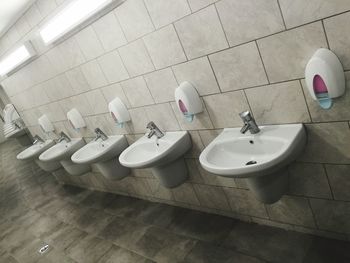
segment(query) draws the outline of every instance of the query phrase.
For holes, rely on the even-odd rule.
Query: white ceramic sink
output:
[[[151,168],[154,175],[159,178],[164,187],[172,188],[177,186],[187,179],[188,173],[183,158],[184,155],[192,146],[189,134],[185,131],[181,131],[179,132],[166,132],[164,136],[159,139],[155,136],[148,138],[147,134],[142,137],[130,146],[120,155],[119,160],[122,165],[131,168]]]
[[[63,167],[69,174],[74,175],[82,175],[90,171],[91,169],[90,165],[82,165],[76,164],[71,161],[71,156],[77,151],[85,145],[86,145],[85,141],[81,138],[76,139],[71,139],[70,143],[64,140],[58,143],[50,148],[44,152],[39,156],[39,160],[45,162],[49,162],[56,161],[60,162]]]
[[[17,155],[17,159],[20,160],[34,160],[44,171],[51,172],[57,170],[61,168],[61,164],[60,163],[56,161],[48,162],[43,162],[38,159],[39,155],[54,145],[56,143],[52,140],[47,140],[44,142],[39,142],[31,146],[23,151]]]
[[[206,148],[200,156],[200,162],[207,171],[220,175],[231,177],[244,177],[261,176],[289,163],[294,160],[296,156],[305,145],[306,134],[302,124],[291,125],[282,125],[264,126],[260,127],[261,131],[257,134],[252,135],[248,132],[242,135],[239,128],[226,129],[212,142]]]
[[[26,160],[35,159],[39,157],[39,155],[54,145],[55,145],[55,142],[52,140],[47,140],[43,143],[39,142],[29,147],[17,155],[17,159],[20,160]]]
[[[123,178],[129,174],[130,170],[120,165],[118,158],[120,154],[128,145],[128,144],[124,136],[120,135],[115,136],[110,136],[105,140],[100,139],[92,141],[73,154],[71,158],[72,161],[77,164],[94,164],[99,169],[101,173],[109,179],[114,180],[118,180]]]
[[[306,133],[302,124],[290,124],[286,125],[278,125],[264,126],[260,127],[261,131],[255,135],[248,132],[242,135],[239,128],[232,128],[226,129],[206,147],[200,156],[200,162],[204,169],[212,173],[226,177],[241,178],[247,178],[248,185],[257,190],[256,187],[260,187],[260,190],[268,185],[268,181],[277,184],[273,177],[273,174],[280,181],[279,176],[287,165],[294,161],[304,148],[306,143]]]

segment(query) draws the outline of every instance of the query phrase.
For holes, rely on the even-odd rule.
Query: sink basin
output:
[[[39,156],[39,160],[43,162],[60,162],[63,167],[69,174],[74,175],[82,175],[90,171],[91,171],[91,166],[87,164],[76,164],[72,162],[71,157],[74,153],[85,145],[86,145],[85,141],[81,138],[77,139],[73,139],[69,142],[63,141],[58,143],[50,148],[44,152]]]
[[[222,176],[236,178],[246,178],[248,185],[256,192],[264,189],[273,192],[272,186],[276,186],[279,181],[281,187],[284,188],[287,181],[287,176],[281,176],[286,174],[285,167],[297,158],[306,145],[306,133],[302,124],[289,124],[287,125],[278,125],[264,126],[260,127],[261,131],[253,135],[248,132],[245,134],[240,134],[240,128],[234,128],[226,129],[216,138],[212,141],[200,155],[200,162],[204,169],[212,173]],[[270,203],[275,198],[268,198],[266,201]],[[260,199],[265,199],[261,196]]]
[[[128,144],[124,136],[120,135],[116,136],[109,136],[107,140],[98,139],[97,141],[93,141],[87,144],[79,150],[72,155],[71,159],[74,163],[79,164],[94,164],[101,173],[106,177],[111,180],[119,180],[125,177],[130,174],[130,170],[119,163],[118,158],[120,154],[128,145]]]
[[[48,140],[42,143],[40,142],[33,145],[23,151],[17,155],[17,159],[20,160],[34,160],[39,166],[41,168],[45,171],[50,172],[55,171],[61,168],[61,164],[57,161],[43,162],[38,159],[41,153],[52,147],[56,143],[52,140]]]
[[[120,156],[119,159],[120,163],[125,166],[131,168],[151,168],[154,175],[159,179],[163,186],[169,188],[173,188],[184,182],[188,177],[188,172],[184,160],[184,155],[192,146],[189,134],[185,131],[179,132],[167,132],[162,138],[158,139],[154,136],[149,138],[145,135],[126,149]]]

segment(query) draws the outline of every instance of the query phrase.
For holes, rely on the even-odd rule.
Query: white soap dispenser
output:
[[[42,130],[44,133],[49,134],[50,132],[54,132],[55,129],[53,125],[47,116],[47,114],[46,116],[45,114],[41,116],[38,120],[39,125]]]
[[[110,102],[108,106],[110,114],[117,125],[119,127],[124,127],[124,123],[125,123],[131,120],[129,113],[125,105],[119,97],[116,97],[115,99]]]
[[[175,90],[175,101],[179,110],[189,122],[193,121],[195,115],[202,112],[203,110],[202,102],[198,93],[194,86],[190,83],[186,81],[181,83],[179,87]]]
[[[67,118],[69,122],[74,130],[78,131],[82,128],[85,128],[86,126],[86,124],[82,116],[79,111],[75,108],[72,108],[67,114]]]
[[[330,109],[333,103],[332,98],[336,98],[342,96],[345,92],[345,77],[342,65],[340,61],[336,55],[331,51],[325,48],[319,48],[315,53],[309,61],[306,67],[305,72],[305,78],[308,90],[314,100],[317,100],[321,108],[326,109]]]

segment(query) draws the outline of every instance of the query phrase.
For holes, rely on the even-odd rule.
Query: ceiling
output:
[[[20,16],[24,13],[34,0],[0,0],[0,37],[8,30],[11,25],[15,23]]]

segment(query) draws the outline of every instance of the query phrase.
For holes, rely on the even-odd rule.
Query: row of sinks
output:
[[[90,165],[94,164],[104,176],[112,180],[120,180],[130,173],[130,169],[151,168],[153,173],[165,187],[172,188],[178,186],[188,178],[188,172],[184,160],[184,155],[191,147],[191,140],[188,132],[181,131],[177,132],[166,132],[162,137],[145,135],[129,146],[124,136],[111,136],[104,140],[100,138],[87,144],[83,139],[73,139],[69,142],[63,141],[56,144],[51,140],[35,144],[18,155],[17,159],[34,159],[45,171],[53,171],[62,167],[69,173],[73,175],[81,175],[91,170]],[[239,128],[232,128],[226,129],[212,141],[200,155],[200,162],[204,169],[216,175],[234,178],[245,178],[249,187],[263,203],[272,203],[277,201],[286,190],[288,178],[285,167],[295,159],[305,146],[306,142],[306,133],[302,124],[291,124],[289,125],[276,125],[260,127],[260,132],[256,134],[242,134]]]

